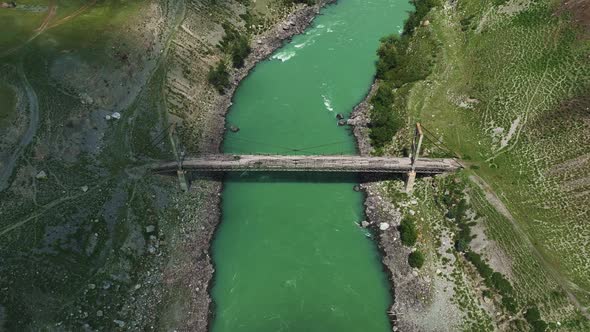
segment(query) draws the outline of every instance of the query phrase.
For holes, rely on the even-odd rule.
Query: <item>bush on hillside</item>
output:
[[[390,142],[392,138],[402,126],[403,122],[401,115],[392,111],[392,105],[394,101],[394,95],[390,86],[384,82],[380,86],[371,101],[373,108],[370,113],[371,125],[370,137],[374,146],[381,147]]]
[[[249,41],[246,37],[240,36],[240,38],[236,40],[231,49],[232,61],[234,67],[239,68],[243,66],[245,58],[250,54],[251,50],[249,43]]]
[[[220,43],[220,46],[223,51],[231,55],[232,63],[233,67],[238,68],[243,67],[245,58],[250,54],[251,50],[248,37],[242,34],[234,28],[229,24],[226,23],[222,25],[225,31],[225,35]]]
[[[209,83],[213,85],[217,89],[219,93],[223,94],[226,87],[229,86],[229,74],[227,70],[226,65],[224,61],[220,61],[215,67],[211,67],[208,74],[208,79]]]
[[[420,268],[423,266],[425,259],[423,254],[418,250],[417,250],[409,254],[408,261],[409,265],[414,268]]]
[[[431,9],[436,6],[440,2],[437,0],[413,0],[412,2],[415,7],[415,11],[411,12],[409,16],[404,25],[404,29],[403,34],[405,35],[409,35],[413,33],[416,27],[418,27],[423,20]]]
[[[401,222],[399,228],[401,242],[405,245],[410,247],[415,245],[417,238],[417,232],[415,224],[413,220],[408,218],[404,218]]]

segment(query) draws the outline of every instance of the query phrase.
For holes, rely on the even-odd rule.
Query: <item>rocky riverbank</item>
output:
[[[214,304],[210,296],[214,271],[214,267],[209,253],[215,230],[221,219],[221,194],[223,187],[222,178],[213,178],[205,180],[194,179],[192,191],[198,193],[200,205],[191,219],[199,221],[189,229],[184,230],[189,233],[184,235],[184,249],[191,255],[190,266],[183,268],[183,272],[174,271],[170,277],[174,279],[171,283],[180,281],[186,289],[190,289],[189,319],[184,324],[184,330],[207,332],[214,313]],[[199,150],[203,153],[219,153],[225,130],[225,117],[232,103],[232,98],[241,80],[245,78],[258,62],[264,60],[287,40],[293,36],[302,33],[311,23],[322,7],[336,1],[328,0],[313,6],[299,6],[283,20],[271,29],[253,38],[252,43],[252,52],[245,60],[243,68],[235,69],[231,74],[231,86],[226,90],[224,95],[217,96],[203,119],[206,130],[202,133],[202,139],[199,143]]]
[[[433,286],[427,275],[421,275],[419,270],[411,268],[408,263],[408,255],[412,251],[401,243],[398,227],[402,218],[400,208],[395,206],[385,191],[379,179],[373,179],[370,175],[362,176],[361,188],[366,194],[364,205],[367,221],[364,225],[372,228],[377,236],[377,244],[382,256],[382,262],[385,270],[388,274],[391,286],[392,304],[388,312],[394,331],[422,331],[429,323],[419,323],[419,320],[432,320],[440,315],[439,304],[451,300],[449,299],[438,298],[432,301]],[[373,150],[369,136],[369,113],[372,107],[370,101],[378,89],[378,82],[374,82],[364,100],[354,108],[348,123],[353,126],[353,132],[356,139],[359,153],[364,156],[369,156]]]

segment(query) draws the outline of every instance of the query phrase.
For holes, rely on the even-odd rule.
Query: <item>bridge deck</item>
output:
[[[318,172],[360,172],[383,173],[408,173],[411,169],[411,158],[368,157],[354,156],[300,156],[294,155],[290,156],[268,155],[237,155],[221,154],[219,155],[207,155],[196,158],[189,158],[184,160],[182,164],[184,170],[205,171],[295,171]],[[434,174],[454,171],[462,167],[455,159],[441,159],[419,158],[416,160],[415,171],[419,173]],[[176,170],[179,166],[175,161],[156,165],[151,169],[156,172],[167,172]]]

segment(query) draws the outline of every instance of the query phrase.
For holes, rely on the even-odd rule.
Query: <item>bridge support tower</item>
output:
[[[415,165],[420,153],[422,143],[423,139],[423,134],[422,129],[420,123],[416,123],[416,126],[412,144],[410,157],[411,161],[411,170],[406,174],[406,178],[405,191],[410,194],[413,192],[416,176]]]
[[[183,163],[185,156],[185,152],[181,145],[180,141],[176,135],[176,123],[173,123],[170,128],[169,135],[174,154],[177,156],[177,176],[181,190],[185,192],[189,192],[189,183],[186,176],[186,172],[183,168]]]

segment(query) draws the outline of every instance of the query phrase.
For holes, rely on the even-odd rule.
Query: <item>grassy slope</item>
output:
[[[590,170],[590,164],[581,162],[563,172],[550,172],[552,166],[590,153],[590,147],[587,143],[589,113],[584,98],[590,88],[588,55],[589,43],[579,38],[566,17],[553,16],[554,8],[548,1],[531,2],[528,8],[520,8],[512,0],[499,7],[496,1],[465,1],[457,1],[456,7],[437,8],[429,14],[430,26],[418,28],[411,49],[434,45],[437,55],[432,74],[425,80],[412,85],[405,109],[409,115],[409,123],[419,121],[447,146],[458,153],[474,167],[465,172],[477,174],[487,182],[515,219],[515,226],[491,206],[481,190],[472,184],[473,207],[484,216],[490,237],[498,242],[513,260],[513,281],[520,303],[538,303],[546,320],[560,323],[576,330],[589,324],[569,304],[559,285],[564,286],[584,305],[590,304],[590,260],[588,241],[590,230],[585,224],[588,219],[588,184],[584,180]],[[401,131],[397,141],[407,141],[407,131]],[[564,182],[582,180],[567,183],[570,192],[563,188]]]
[[[155,178],[144,178],[129,174],[138,171],[130,155],[137,158],[158,157],[166,154],[167,146],[163,149],[145,146],[151,139],[148,128],[159,128],[162,109],[158,107],[162,81],[161,70],[154,73],[133,105],[125,110],[122,120],[112,127],[99,143],[104,151],[92,157],[83,152],[73,161],[64,161],[61,155],[73,147],[63,148],[64,142],[79,132],[69,132],[69,121],[78,126],[77,118],[89,118],[87,108],[78,96],[57,84],[48,69],[48,65],[67,52],[72,52],[96,67],[113,62],[107,53],[111,46],[126,41],[129,35],[122,32],[131,24],[141,20],[146,4],[138,2],[124,4],[114,1],[105,1],[85,9],[83,14],[45,32],[27,45],[23,45],[39,22],[30,22],[26,17],[45,17],[45,12],[5,11],[1,14],[11,18],[3,36],[11,36],[10,31],[15,31],[14,40],[0,39],[2,50],[19,45],[23,46],[1,60],[0,65],[9,68],[22,64],[39,101],[41,121],[36,138],[20,159],[15,171],[15,185],[0,194],[0,305],[4,311],[0,315],[5,320],[0,327],[9,330],[44,329],[59,325],[76,330],[85,324],[106,329],[114,329],[113,319],[121,319],[137,309],[129,301],[129,292],[139,299],[161,291],[161,287],[148,287],[145,292],[134,290],[135,284],[158,282],[159,275],[148,273],[161,269],[162,262],[155,259],[144,250],[154,242],[145,231],[145,225],[157,225],[156,232],[167,234],[168,229],[176,227],[172,220],[171,208],[159,208],[156,198],[163,190],[176,191],[174,183]],[[59,15],[50,22],[55,22],[81,8],[80,2],[58,1]],[[41,169],[50,175],[47,181],[35,181],[33,177]],[[146,318],[133,315],[136,323],[153,322],[155,317]],[[22,1],[20,5],[34,5],[33,1]],[[79,188],[84,185],[90,187],[86,193]],[[105,164],[118,166],[107,170]],[[21,30],[24,37],[16,40]],[[168,254],[165,247],[159,253]]]

